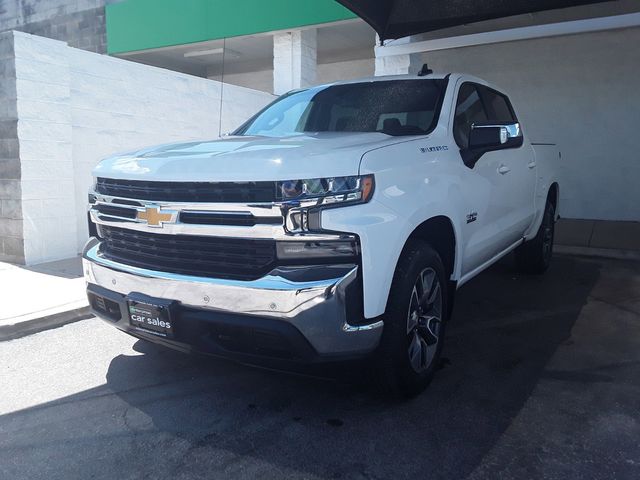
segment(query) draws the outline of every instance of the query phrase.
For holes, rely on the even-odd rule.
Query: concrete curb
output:
[[[4,321],[0,323],[0,342],[19,338],[62,326],[71,323],[89,318],[92,316],[90,309],[85,300],[54,309],[27,316],[17,317]]]
[[[554,245],[554,252],[559,254],[606,258],[622,260],[640,260],[640,250],[607,249],[603,248],[587,247],[576,246]]]

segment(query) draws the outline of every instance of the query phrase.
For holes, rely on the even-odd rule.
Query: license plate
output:
[[[173,320],[171,317],[171,302],[165,302],[161,300],[156,301],[152,299],[134,299],[128,298],[129,323],[134,329],[158,336],[169,338],[173,336]]]

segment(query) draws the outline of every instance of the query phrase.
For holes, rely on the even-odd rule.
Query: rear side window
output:
[[[461,149],[466,149],[468,145],[472,124],[478,124],[487,123],[489,120],[479,93],[475,85],[471,83],[464,83],[459,90],[455,114],[453,131],[455,140],[458,145]]]
[[[483,97],[489,118],[489,122],[504,123],[516,123],[517,121],[512,108],[510,102],[506,96],[496,91],[483,86],[478,86],[479,89]]]

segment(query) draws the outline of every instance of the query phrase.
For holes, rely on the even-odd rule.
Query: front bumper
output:
[[[142,269],[114,262],[100,256],[98,239],[90,239],[83,254],[83,266],[93,313],[128,333],[183,350],[192,350],[230,357],[270,357],[313,362],[365,356],[377,347],[382,331],[383,322],[364,323],[361,310],[362,295],[357,265],[326,265],[277,268],[258,280],[242,281],[188,276]],[[125,297],[133,292],[151,297],[176,301],[175,337],[170,340],[140,333],[129,326]],[[96,295],[109,301],[115,312],[104,311],[95,302]]]

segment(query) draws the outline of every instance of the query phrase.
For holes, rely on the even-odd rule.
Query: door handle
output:
[[[529,169],[532,169],[536,167],[537,165],[538,164],[534,161],[532,161],[527,165]]]
[[[504,175],[510,172],[511,169],[505,165],[500,165],[497,170],[501,175]]]

